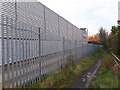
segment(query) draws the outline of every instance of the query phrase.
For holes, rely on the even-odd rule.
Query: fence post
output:
[[[75,62],[77,59],[77,54],[76,43],[76,39],[75,41]]]
[[[63,67],[63,65],[65,61],[65,38],[63,36],[63,49],[62,54],[63,58],[61,64],[61,70]]]
[[[29,25],[29,27],[28,31],[29,29],[28,33],[29,37],[28,35],[29,40],[28,38],[29,46],[29,84],[31,84],[32,77],[31,70],[31,64],[32,66],[31,61],[31,27]]]
[[[22,63],[21,59],[22,61],[22,57],[21,54],[22,56],[21,52],[22,51],[21,48],[22,43],[21,45],[22,40],[22,36],[21,35],[22,31],[20,26],[21,24],[19,21],[19,64],[20,66],[19,67],[20,71],[19,69],[20,76],[19,74],[20,78],[20,87],[22,84]],[[14,71],[14,65],[13,67],[14,63],[14,59],[12,62],[13,66],[12,64],[13,68],[13,71]],[[11,72],[13,73],[13,83],[14,81],[14,72]],[[13,41],[13,36],[11,33],[12,36],[11,35]],[[11,45],[12,47],[12,43],[11,41]],[[10,32],[12,33],[14,31]],[[12,55],[12,57],[13,57],[13,56]]]
[[[9,33],[8,29],[9,31],[8,26],[8,18],[6,18],[6,28],[7,40],[7,58],[6,56],[7,60],[7,85],[8,87],[6,88],[10,88],[10,71],[9,58],[10,58],[9,51]]]
[[[33,78],[34,80],[33,76],[34,78],[33,71],[33,27],[31,25],[31,58],[32,64],[31,62],[32,70],[32,85],[33,83]]]
[[[4,62],[4,18],[2,14],[2,24],[1,28],[2,32],[2,88],[4,88],[5,82],[5,75]]]
[[[28,47],[27,40],[28,36],[27,31],[28,33],[27,24],[25,22],[25,36],[26,34],[25,40],[25,44],[26,48],[25,46],[26,50],[26,83],[28,86],[28,59],[27,56],[28,58],[27,52],[28,54],[27,45]]]
[[[38,28],[39,36],[39,81],[41,77],[41,43],[40,32],[40,28]]]
[[[35,49],[36,49],[35,53],[36,52],[36,77],[38,78],[36,79],[37,82],[39,79],[38,75],[39,74],[37,70],[37,68],[39,68],[39,64],[37,64],[38,63],[40,62],[38,61],[39,59],[38,58],[39,53],[37,54],[38,51],[39,50],[38,44],[37,44],[39,42],[39,38],[38,37],[39,37],[39,32],[38,31],[36,31],[36,35],[35,35],[36,40],[35,40],[36,45],[35,46],[37,47]],[[38,30],[38,28],[37,29]],[[37,48],[38,47],[38,48]],[[38,50],[37,50],[38,49]]]
[[[14,85],[14,65],[13,52],[13,20],[12,18],[10,22],[11,24],[11,53],[12,65],[12,88]]]
[[[91,48],[91,44],[89,44],[89,56],[91,56],[91,52],[90,54]]]
[[[82,60],[84,57],[84,50],[83,41],[82,43],[82,49],[81,47],[82,51]]]
[[[23,86],[25,89],[25,65],[24,52],[25,54],[24,50],[25,46],[24,48],[24,38],[25,40],[24,35],[24,24],[22,22],[22,49],[23,47],[22,52],[23,56],[22,54],[23,62]],[[17,67],[17,66],[16,65],[16,67]]]

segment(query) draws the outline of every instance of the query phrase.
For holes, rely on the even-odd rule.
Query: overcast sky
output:
[[[79,28],[85,27],[88,28],[88,32],[89,36],[93,35],[97,33],[99,28],[102,26],[104,28],[109,32],[110,32],[111,26],[116,25],[117,25],[118,13],[118,1],[120,0],[36,0],[40,2],[49,8],[57,13],[61,16],[66,19]]]

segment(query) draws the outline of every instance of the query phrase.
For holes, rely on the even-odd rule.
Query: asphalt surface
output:
[[[99,71],[100,71],[100,67],[103,61],[103,60],[105,53],[105,51],[103,55],[94,65],[95,66],[93,66],[80,78],[71,84],[68,88],[91,88],[91,83],[95,80],[97,76]]]

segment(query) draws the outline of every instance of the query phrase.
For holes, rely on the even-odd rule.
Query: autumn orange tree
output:
[[[89,37],[88,42],[96,42],[94,43],[104,45],[105,48],[107,48],[107,42],[108,44],[107,39],[108,41],[107,37],[108,39],[108,34],[106,30],[102,27],[99,29],[99,31],[96,35]]]
[[[97,33],[96,35],[92,36],[91,35],[88,39],[88,42],[93,42],[100,43],[99,38]]]

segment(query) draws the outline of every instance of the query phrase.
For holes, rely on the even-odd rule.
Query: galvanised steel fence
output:
[[[67,59],[71,54],[74,62],[77,62],[88,56],[90,56],[98,52],[98,49],[102,49],[103,46],[101,45],[95,45],[81,42],[69,40],[64,37],[62,37],[58,35],[53,34],[52,32],[48,32],[49,38],[51,39],[43,40],[41,39],[41,35],[42,36],[40,32],[41,28],[39,27],[28,25],[27,23],[21,22],[17,20],[13,20],[12,18],[7,18],[9,17],[2,16],[1,22],[2,42],[2,87],[5,88],[9,88],[17,86],[21,86],[25,87],[29,84],[30,85],[38,81],[43,77],[41,76],[47,75],[60,69],[61,69],[61,65],[63,68],[64,66],[67,62]]]
[[[43,40],[53,40],[52,36],[51,38],[51,33],[48,32],[51,31],[53,35],[54,32],[54,35],[59,35],[63,37],[65,37],[70,40],[74,40],[78,41],[87,42],[88,36],[87,38],[88,31],[87,33],[87,28],[86,30],[82,30],[71,23],[67,20],[50,9],[36,0],[1,0],[5,2],[0,2],[0,17],[2,13],[4,15],[7,17],[10,17],[14,19],[18,19],[16,20],[21,21],[28,23],[29,25],[33,25],[41,28],[42,37],[40,38]],[[32,1],[34,2],[31,2]],[[56,38],[55,39],[56,41]]]

